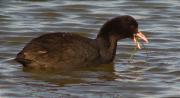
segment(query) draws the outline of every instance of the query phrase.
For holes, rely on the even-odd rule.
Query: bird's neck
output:
[[[115,56],[116,52],[117,43],[117,39],[116,36],[102,37],[104,36],[98,36],[96,39],[97,41],[100,53],[100,55],[103,63],[104,62],[105,63],[112,62]]]

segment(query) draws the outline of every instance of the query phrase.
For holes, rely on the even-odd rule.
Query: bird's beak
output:
[[[138,39],[140,39],[146,42],[146,43],[150,43],[149,42],[147,38],[142,32],[138,31],[135,35],[134,33],[133,39],[134,43],[135,43],[137,48],[140,49],[141,49],[140,42],[139,44]]]

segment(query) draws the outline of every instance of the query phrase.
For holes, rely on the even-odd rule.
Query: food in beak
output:
[[[138,31],[135,35],[134,33],[133,39],[134,43],[135,43],[137,48],[140,49],[141,49],[140,43],[137,41],[140,39],[146,42],[147,43],[148,43],[148,39],[147,38],[142,32]]]

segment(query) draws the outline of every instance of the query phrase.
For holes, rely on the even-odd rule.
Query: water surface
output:
[[[106,0],[88,0],[84,1],[78,0],[1,0],[0,3],[0,97],[3,98],[180,98],[180,40],[179,42],[180,36],[180,0],[163,0],[159,1],[153,0]],[[129,63],[129,57],[133,50],[134,44],[129,39],[123,40],[118,43],[117,55],[114,63],[95,68],[90,68],[68,72],[52,72],[30,71],[22,68],[22,66],[13,60],[18,52],[33,38],[48,32],[56,32],[60,31],[65,32],[77,32],[77,33],[90,38],[95,38],[99,29],[105,21],[119,15],[131,15],[137,19],[141,31],[145,32],[149,39],[150,43],[146,46],[148,49],[148,58],[145,50],[137,52],[134,59]]]

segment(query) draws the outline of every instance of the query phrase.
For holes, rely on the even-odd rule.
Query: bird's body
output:
[[[135,33],[139,32],[137,31],[138,25],[134,18],[130,16],[121,16],[116,18],[115,18],[105,23],[102,28],[101,28],[97,37],[98,38],[92,39],[88,38],[72,33],[61,33],[63,32],[56,33],[52,33],[46,34],[31,40],[23,49],[20,53],[18,53],[16,58],[15,60],[19,62],[25,66],[25,67],[40,68],[71,68],[85,66],[102,64],[112,62],[115,56],[116,51],[117,41],[120,39],[133,37]]]
[[[93,62],[100,63],[101,61],[96,59],[100,58],[99,57],[98,51],[100,51],[96,48],[98,47],[96,43],[95,44],[95,39],[91,39],[80,36],[75,34],[69,33],[52,33],[50,34],[46,34],[37,38],[33,39],[23,50],[23,51],[18,54],[20,58],[21,54],[22,56],[22,62],[25,61],[25,63],[29,64],[29,67],[34,67],[34,66],[43,68],[44,67],[48,67],[48,65],[51,65],[51,67],[58,68],[64,67],[64,68],[68,66],[74,67],[81,66],[86,66],[94,63],[91,62]],[[26,64],[23,65],[27,66],[26,65]],[[26,60],[28,61],[27,63]]]

